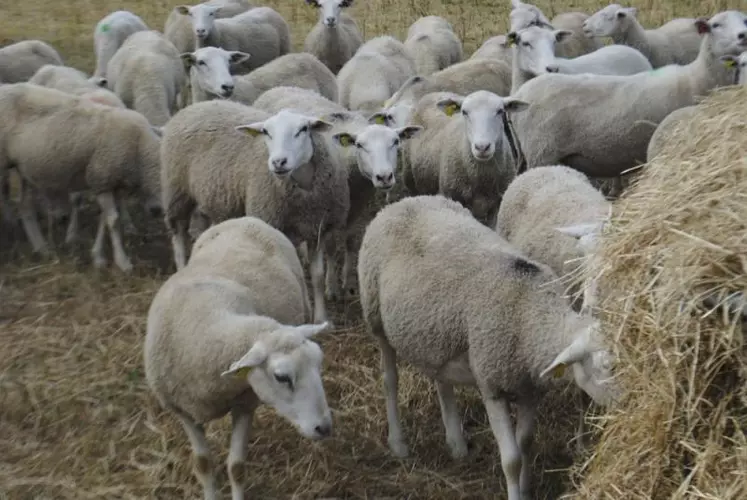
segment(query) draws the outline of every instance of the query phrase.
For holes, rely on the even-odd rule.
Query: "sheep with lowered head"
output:
[[[96,67],[92,77],[97,78],[106,78],[107,68],[109,61],[129,36],[139,31],[146,31],[149,29],[143,20],[138,16],[129,11],[119,10],[109,14],[103,18],[95,25],[93,38],[94,44],[94,50],[96,57]]]
[[[205,433],[205,424],[231,413],[232,422],[231,443],[226,465],[233,499],[244,499],[243,476],[254,412],[260,404],[267,404],[296,427],[302,436],[316,440],[331,435],[332,423],[321,376],[322,350],[310,338],[327,329],[328,323],[310,324],[308,300],[303,270],[292,243],[279,231],[253,216],[223,222],[209,229],[198,238],[188,265],[171,276],[156,293],[148,312],[144,354],[146,381],[161,405],[180,421],[189,439],[194,457],[194,473],[202,485],[204,498],[210,500],[218,499],[214,468]]]
[[[213,223],[245,215],[256,216],[282,231],[297,247],[305,242],[312,253],[309,266],[314,297],[314,321],[324,321],[327,316],[324,293],[324,254],[342,249],[350,201],[346,174],[332,145],[323,134],[332,125],[314,116],[309,116],[288,110],[272,115],[261,110],[234,102],[221,100],[197,103],[179,111],[164,128],[161,147],[163,199],[166,225],[171,234],[177,268],[182,269],[186,262],[186,243],[190,217],[195,207]]]
[[[409,27],[407,36],[404,45],[415,62],[417,75],[426,76],[432,74],[454,64],[462,61],[463,55],[462,43],[454,32],[450,23],[441,17],[437,16],[425,16],[417,20]]]
[[[341,11],[351,6],[354,0],[306,0],[306,3],[320,10],[320,19],[305,38],[303,50],[314,55],[335,74],[350,60],[363,43],[363,37],[354,19]]]
[[[671,64],[687,65],[698,57],[701,45],[701,34],[696,25],[696,20],[691,18],[680,18],[674,19],[655,29],[647,30],[640,24],[636,17],[637,9],[633,7],[625,8],[618,4],[610,4],[589,17],[584,23],[583,29],[587,37],[611,37],[615,44],[628,45],[640,51],[649,59],[654,69]]]
[[[182,13],[181,5],[172,9],[169,14],[165,23],[163,33],[177,48],[180,53],[192,52],[196,49],[195,38],[192,23],[189,16]],[[202,3],[212,6],[221,7],[213,15],[218,19],[229,18],[252,9],[254,6],[246,0],[210,0]]]
[[[605,349],[598,328],[590,316],[577,314],[570,306],[555,275],[547,265],[527,259],[489,227],[479,224],[463,206],[442,196],[418,196],[401,200],[382,209],[367,228],[360,251],[358,268],[363,316],[371,335],[379,342],[388,428],[388,444],[394,456],[408,456],[398,409],[398,359],[407,362],[435,381],[448,446],[454,458],[464,458],[468,452],[453,387],[457,385],[477,386],[486,409],[490,425],[499,446],[500,458],[507,484],[508,500],[531,498],[531,449],[538,402],[550,384],[546,375],[560,376],[570,367],[577,385],[602,405],[617,396],[617,388],[609,383],[611,354]],[[516,404],[517,422],[513,425],[509,402]]]
[[[62,59],[57,51],[47,43],[39,40],[25,40],[0,48],[0,84],[7,83],[15,83],[27,81],[43,66],[48,64],[55,65],[63,65]]]
[[[191,53],[182,54],[182,59],[189,70],[192,100],[196,102],[218,98],[229,99],[246,104],[251,104],[265,91],[278,86],[290,86],[312,90],[329,99],[337,101],[338,95],[337,81],[334,74],[313,55],[306,53],[291,53],[283,55],[245,75],[231,76],[231,70],[234,65],[240,64],[251,58],[250,54],[236,51],[229,51],[216,47],[203,47]]]

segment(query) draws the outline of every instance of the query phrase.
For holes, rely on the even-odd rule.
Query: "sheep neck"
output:
[[[730,85],[732,82],[730,76],[730,70],[725,67],[714,53],[712,35],[706,34],[702,39],[699,52],[697,58],[691,63],[685,66],[691,75],[691,83],[694,94],[701,95],[718,86]]]
[[[613,33],[611,37],[615,44],[627,45],[640,51],[649,59],[651,55],[650,44],[645,30],[636,18],[631,18],[625,28],[615,33]]]
[[[537,76],[520,68],[519,62],[520,58],[519,52],[516,47],[514,47],[512,57],[512,81],[511,94],[513,94],[519,90],[525,83]]]

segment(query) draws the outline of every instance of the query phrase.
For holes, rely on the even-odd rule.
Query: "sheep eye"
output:
[[[292,389],[293,388],[293,384],[291,378],[287,375],[279,374],[275,374],[275,378],[277,381],[279,383],[287,385],[288,387]]]
[[[269,138],[271,138],[271,136],[269,132],[268,132],[266,128],[263,128],[261,131],[261,133],[265,135]]]
[[[204,61],[198,61],[198,65],[202,66],[206,66],[206,62]]]
[[[721,26],[720,23],[714,23],[712,26],[712,28],[719,28]]]
[[[531,44],[527,42],[522,42],[522,46],[530,48],[531,46]]]
[[[300,128],[299,133],[298,131],[297,136],[303,133],[306,133],[309,129],[308,125],[304,125],[304,126]]]
[[[398,147],[400,145],[400,141],[398,138],[394,140],[393,145],[394,147]]]
[[[462,110],[462,113],[464,117],[467,117],[468,116],[468,112],[466,110]]]

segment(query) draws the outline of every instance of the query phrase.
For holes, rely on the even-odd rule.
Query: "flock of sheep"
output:
[[[467,384],[479,388],[499,447],[509,500],[530,496],[531,445],[537,403],[550,381],[569,368],[577,385],[597,403],[606,404],[618,394],[611,376],[613,358],[601,340],[593,310],[598,291],[593,280],[568,287],[558,278],[573,276],[593,251],[613,204],[589,179],[618,177],[655,154],[668,130],[688,115],[697,98],[720,86],[747,83],[747,14],[723,11],[708,18],[676,19],[649,31],[636,20],[636,9],[612,4],[593,14],[563,13],[550,20],[535,6],[513,0],[509,33],[490,38],[467,60],[449,21],[433,15],[414,21],[404,42],[386,34],[364,41],[355,21],[343,11],[353,0],[305,0],[321,14],[299,53],[292,53],[289,26],[277,11],[240,0],[215,0],[173,9],[162,32],[150,30],[136,14],[118,10],[98,22],[93,34],[97,68],[92,76],[64,65],[58,53],[43,41],[29,40],[0,49],[0,206],[6,223],[17,224],[16,207],[9,196],[8,177],[14,171],[22,183],[17,215],[35,252],[48,249],[37,219],[41,208],[69,220],[67,242],[77,238],[81,195],[93,192],[102,211],[92,252],[94,265],[106,266],[105,236],[108,231],[115,264],[125,272],[133,269],[120,233],[127,197],[138,193],[152,216],[164,215],[177,269],[155,296],[148,315],[145,357],[147,380],[160,402],[182,422],[195,454],[195,472],[209,500],[218,495],[203,425],[230,412],[234,423],[227,466],[234,500],[243,498],[242,476],[253,412],[260,403],[271,405],[306,437],[320,440],[333,431],[321,375],[322,350],[310,338],[329,327],[326,302],[359,293],[366,325],[380,346],[390,449],[399,458],[408,455],[397,408],[397,359],[407,360],[436,382],[448,447],[456,459],[468,453],[452,386]],[[403,181],[408,196],[396,201],[390,188]],[[308,266],[312,293],[308,293],[303,262]],[[517,405],[515,426],[508,403]]]

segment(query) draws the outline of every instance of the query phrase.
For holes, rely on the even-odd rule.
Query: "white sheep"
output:
[[[186,77],[180,55],[172,43],[156,30],[137,32],[129,36],[123,44],[110,60],[107,69],[107,85],[129,108],[142,113],[154,126],[163,126],[177,109],[178,95],[186,84]]]
[[[25,40],[0,48],[0,84],[7,83],[15,83],[27,81],[43,66],[48,64],[55,65],[64,65],[63,61],[58,52],[48,44],[39,40]]]
[[[406,80],[415,74],[415,63],[403,44],[391,36],[386,35],[373,38],[361,46],[356,53],[343,67],[337,75],[339,94],[339,102],[348,109],[369,112],[378,110]]]
[[[231,68],[251,58],[250,54],[236,51],[229,51],[215,47],[203,47],[192,53],[182,54],[182,59],[189,69],[192,101],[197,102],[218,98],[230,99],[245,104],[251,104],[265,91],[278,86],[292,86],[312,90],[329,99],[336,101],[338,97],[337,81],[332,71],[314,56],[307,53],[291,53],[283,55],[245,75],[231,76]]]
[[[626,76],[544,74],[525,83],[513,97],[531,103],[530,109],[515,118],[516,130],[529,167],[562,164],[575,168],[593,177],[615,177],[645,160],[647,147],[654,130],[650,123],[658,124],[672,111],[695,103],[697,99],[716,87],[729,84],[733,79],[733,70],[724,67],[718,56],[741,53],[747,43],[747,16],[737,11],[726,11],[714,15],[710,20],[700,19],[696,22],[699,31],[704,33],[700,53],[697,59],[687,66],[671,65],[649,72]]]
[[[186,264],[186,242],[190,216],[195,207],[213,223],[245,215],[256,216],[282,231],[298,246],[305,242],[312,252],[309,266],[314,296],[314,321],[324,321],[327,316],[324,294],[324,253],[342,249],[349,206],[347,175],[327,138],[321,134],[332,125],[319,119],[285,110],[273,115],[258,109],[233,102],[221,100],[196,103],[178,112],[164,128],[161,149],[162,171],[162,194],[166,225],[172,235],[175,262],[179,270]],[[254,139],[260,136],[265,137],[265,141]]]
[[[611,4],[598,11],[586,20],[583,28],[587,37],[611,37],[614,43],[631,46],[644,54],[655,68],[673,64],[687,65],[697,58],[700,50],[701,42],[700,38],[701,34],[696,27],[696,20],[691,18],[677,18],[655,29],[647,30],[639,23],[636,17],[637,9],[633,7],[625,8],[618,4]]]
[[[511,49],[508,45],[506,35],[496,35],[485,40],[481,46],[471,55],[469,59],[481,59],[496,60],[504,62],[510,65],[512,60],[512,53]]]
[[[566,30],[551,30],[534,26],[515,32],[510,32],[507,36],[508,42],[513,49],[512,64],[513,73],[512,80],[512,93],[516,92],[527,81],[539,75],[547,73],[580,74],[584,73],[604,75],[629,75],[653,70],[652,66],[646,57],[636,49],[623,45],[609,45],[587,54],[571,59],[555,57],[554,50],[556,44],[571,36],[571,32]]]
[[[478,223],[462,205],[441,196],[420,196],[403,199],[382,209],[367,228],[360,251],[358,269],[363,315],[369,332],[379,343],[388,428],[388,443],[393,454],[401,458],[409,454],[402,431],[398,407],[398,360],[406,361],[435,382],[448,446],[454,459],[465,457],[468,452],[453,387],[457,385],[476,386],[481,394],[491,428],[498,443],[501,463],[507,483],[508,500],[531,498],[531,448],[538,402],[550,383],[544,379],[551,373],[558,378],[570,367],[577,385],[602,405],[617,397],[618,390],[610,381],[612,355],[605,349],[596,325],[589,315],[580,315],[571,309],[550,267],[526,258],[493,230]],[[510,401],[516,405],[516,426],[511,420]]]
[[[417,75],[426,76],[462,61],[463,57],[463,50],[461,41],[454,32],[450,23],[439,16],[425,16],[417,20],[409,27],[407,36],[404,45],[415,62]]]
[[[504,192],[515,176],[517,166],[508,143],[504,128],[505,113],[515,114],[524,111],[528,105],[520,100],[511,98],[503,98],[488,91],[477,91],[464,97],[449,93],[433,93],[420,100],[413,114],[412,124],[422,126],[426,130],[408,144],[408,161],[405,174],[405,182],[409,191],[414,194],[441,194],[457,201],[469,208],[476,218],[492,226]]]
[[[130,35],[139,31],[145,31],[149,29],[143,20],[138,16],[129,11],[119,10],[109,14],[100,20],[95,26],[93,36],[94,50],[96,57],[96,67],[92,77],[102,78],[106,78],[107,66],[109,61]]]
[[[332,423],[321,375],[323,353],[311,337],[327,329],[329,324],[309,324],[308,301],[303,269],[292,244],[281,232],[256,218],[243,217],[223,222],[209,229],[197,240],[188,265],[168,278],[156,294],[149,308],[143,356],[147,383],[160,404],[180,421],[189,439],[194,457],[194,473],[202,485],[204,499],[218,499],[214,467],[205,433],[205,425],[230,413],[232,420],[231,444],[226,464],[233,500],[244,499],[243,476],[254,412],[261,403],[271,406],[306,438],[317,440],[331,436]]]
[[[173,8],[170,12],[165,23],[163,33],[177,48],[180,53],[192,52],[196,49],[195,38],[192,23],[188,15],[182,14],[183,10],[179,6]],[[202,3],[211,6],[221,7],[214,15],[218,19],[229,18],[252,9],[253,5],[246,0],[210,0]]]
[[[131,110],[102,105],[57,90],[26,83],[0,85],[0,115],[15,117],[0,123],[0,179],[14,165],[22,180],[20,212],[25,231],[34,251],[44,253],[48,247],[40,231],[33,200],[33,192],[67,195],[74,192],[93,191],[102,210],[97,235],[92,250],[93,262],[96,267],[104,267],[107,261],[103,253],[105,231],[109,230],[116,265],[125,272],[132,270],[132,265],[124,250],[118,224],[118,213],[115,194],[139,191],[144,197],[146,209],[154,216],[160,213],[159,138],[144,116]]]
[[[226,50],[247,52],[253,55],[246,65],[247,72],[253,70],[280,56],[290,52],[290,29],[287,23],[277,11],[268,7],[256,7],[229,18],[217,19],[215,14],[220,11],[221,7],[203,4],[192,6],[180,6],[176,8],[179,13],[189,17],[192,23],[196,48],[209,46],[220,47]]]
[[[306,0],[306,3],[320,10],[319,20],[309,33],[304,42],[303,50],[314,55],[335,74],[339,73],[340,69],[350,60],[363,43],[363,37],[354,19],[341,11],[351,6],[354,0]]]

